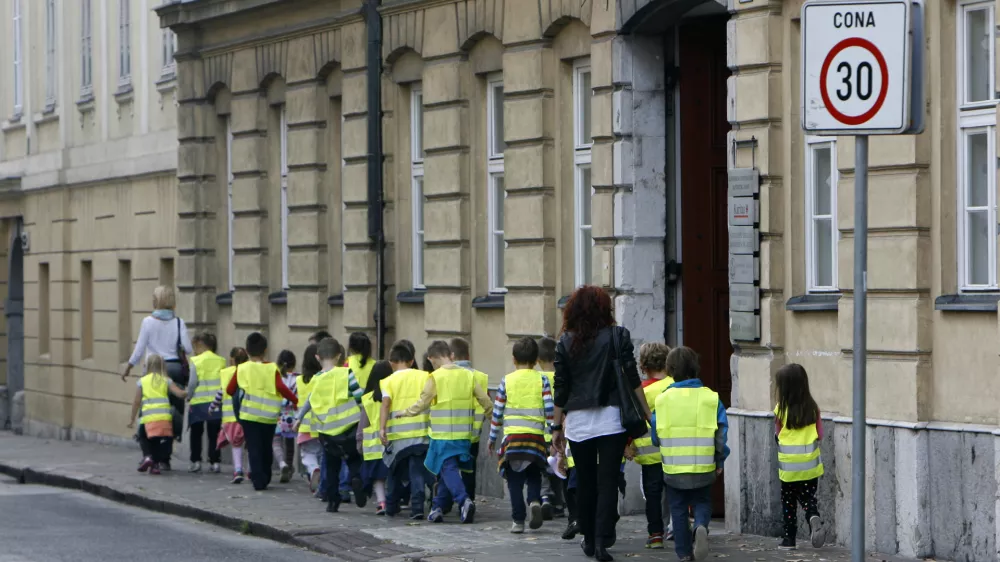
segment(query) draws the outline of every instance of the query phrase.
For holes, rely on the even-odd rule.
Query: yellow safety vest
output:
[[[374,391],[366,394],[362,397],[362,405],[367,416],[368,420],[368,425],[363,431],[363,441],[362,446],[364,461],[382,459],[384,454],[384,448],[379,436],[381,403],[374,401]]]
[[[315,420],[314,430],[321,434],[333,436],[339,435],[353,429],[360,421],[360,410],[356,400],[349,390],[349,381],[350,369],[345,367],[337,367],[320,376],[314,383],[309,399],[311,410]]]
[[[637,454],[634,460],[637,464],[644,465],[652,465],[661,463],[661,457],[659,449],[653,445],[651,433],[648,433],[644,436],[634,440],[634,444],[637,449]],[[654,404],[657,397],[661,393],[675,381],[670,377],[666,377],[658,381],[643,388],[645,397],[648,404]]]
[[[308,399],[310,396],[317,380],[320,375],[319,373],[312,375],[308,383],[304,381],[304,376],[299,374],[296,378],[296,390],[300,399]],[[299,427],[299,434],[309,434],[313,437],[318,437],[318,432],[312,431],[311,424],[315,419],[311,411],[303,419]]]
[[[168,385],[167,378],[163,375],[149,373],[140,379],[142,395],[140,419],[140,424],[158,421],[167,421],[172,420],[172,413],[168,398]]]
[[[362,389],[366,388],[368,379],[371,371],[375,364],[375,360],[371,358],[363,365],[360,364],[360,355],[355,354],[350,356],[348,359],[348,367],[354,374],[359,384]]]
[[[193,357],[192,361],[195,367],[198,380],[198,385],[193,396],[190,401],[191,405],[208,404],[214,400],[217,391],[220,378],[220,371],[226,367],[226,360],[220,356],[210,351],[208,351]]]
[[[471,443],[475,444],[479,442],[481,438],[483,425],[484,425],[487,413],[482,411],[478,406],[474,404],[474,419],[472,433]],[[488,375],[478,370],[473,370],[474,377],[476,383],[485,393],[489,393]]]
[[[437,396],[430,408],[430,438],[440,440],[471,440],[474,421],[474,412],[481,409],[474,394],[476,384],[474,372],[460,367],[439,368],[431,374],[435,382]]]
[[[715,435],[718,425],[718,413],[719,399],[718,394],[708,388],[670,387],[656,398],[655,404],[657,436],[660,442],[660,451],[664,474],[696,474],[713,472],[716,468],[715,459]]]
[[[778,436],[779,479],[783,482],[793,482],[806,481],[818,478],[824,474],[818,432],[815,424],[799,429],[792,430],[787,427],[787,419],[781,418],[782,428]],[[774,412],[777,417],[778,409],[776,405]]]
[[[232,399],[226,392],[229,382],[236,372],[237,366],[225,367],[220,372],[219,385],[219,389],[222,393],[222,423],[233,423],[238,421],[235,412]]]
[[[542,390],[543,386],[541,373],[532,369],[521,369],[508,374],[504,379],[506,398],[503,421],[504,435],[527,434],[544,435],[546,427],[544,405]]]
[[[430,374],[424,371],[413,369],[405,369],[394,373],[380,382],[383,396],[388,396],[391,401],[390,416],[386,423],[387,438],[393,445],[394,452],[398,453],[410,446],[429,443],[429,436],[430,415],[428,411],[416,416],[406,417],[400,417],[401,413],[418,401],[428,378]]]
[[[571,469],[575,468],[575,462],[572,455],[571,448],[567,442],[565,453],[566,458],[567,462],[567,469]]]
[[[277,392],[275,382],[277,367],[274,363],[263,363],[252,361],[237,366],[236,373],[239,387],[245,392],[241,401],[239,417],[241,421],[248,421],[274,425],[279,420],[282,398]]]

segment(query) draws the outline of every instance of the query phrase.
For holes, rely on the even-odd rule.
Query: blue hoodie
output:
[[[716,449],[715,460],[717,468],[721,468],[731,452],[727,445],[728,429],[728,420],[724,404],[720,400],[718,405],[717,428],[715,435],[715,441]],[[678,489],[695,489],[710,485],[716,480],[715,472],[699,474],[664,474],[664,481],[668,486]],[[700,379],[695,378],[673,383],[666,390],[673,388],[701,388],[705,386]],[[660,447],[660,442],[656,430],[656,413],[654,405],[651,426],[651,435],[654,446]]]

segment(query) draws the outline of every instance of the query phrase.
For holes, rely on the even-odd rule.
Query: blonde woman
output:
[[[139,381],[132,407],[129,428],[134,428],[137,414],[141,411],[140,426],[138,434],[144,457],[138,469],[141,473],[148,471],[154,475],[159,474],[165,463],[169,463],[171,452],[171,439],[173,435],[172,412],[168,399],[172,395],[183,400],[186,396],[186,392],[164,376],[165,366],[163,358],[156,354],[149,354],[146,359],[145,374]]]
[[[153,290],[153,312],[143,320],[135,347],[122,376],[124,382],[132,370],[146,355],[159,355],[165,363],[165,374],[176,384],[182,388],[186,386],[194,367],[187,359],[193,355],[192,344],[184,321],[175,315],[175,295],[172,287],[158,286]],[[173,417],[173,436],[179,442],[183,427],[184,401],[171,395],[170,403],[176,410]]]

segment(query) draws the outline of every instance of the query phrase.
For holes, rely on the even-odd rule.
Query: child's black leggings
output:
[[[802,506],[807,520],[813,516],[819,516],[816,494],[817,492],[818,478],[806,481],[794,482],[781,482],[781,498],[783,510],[783,517],[784,535],[786,539],[795,540],[797,533],[797,504]]]

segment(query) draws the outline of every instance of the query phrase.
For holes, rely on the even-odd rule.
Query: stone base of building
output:
[[[869,420],[866,457],[866,549],[905,557],[962,560],[998,560],[997,539],[1000,528],[997,460],[1000,456],[1000,431],[993,427],[935,422],[915,423]],[[774,536],[781,535],[780,481],[777,476],[777,447],[774,437],[774,421],[772,413],[730,409],[729,442],[732,452],[725,468],[726,528],[733,532]],[[852,429],[850,417],[824,417],[822,456],[826,472],[819,483],[819,505],[830,542],[847,546],[851,538],[851,465]],[[800,510],[799,536],[805,539],[809,529]]]
[[[130,438],[102,433],[96,431],[72,427],[68,428],[26,417],[24,421],[24,434],[32,437],[68,441],[79,441],[126,447],[138,449],[138,443]]]

